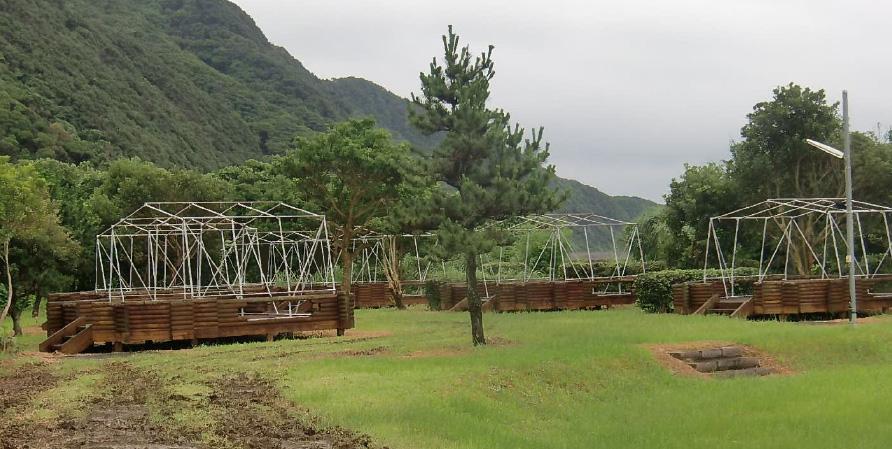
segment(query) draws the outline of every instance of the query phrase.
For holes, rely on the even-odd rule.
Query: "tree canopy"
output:
[[[40,256],[50,259],[60,257],[73,249],[67,231],[60,225],[57,212],[44,182],[30,165],[18,165],[10,164],[7,158],[0,157],[0,254],[6,279],[6,299],[0,313],[0,322],[4,321],[12,306],[17,293],[13,279],[24,274],[26,266],[33,268],[34,264],[25,263],[27,258],[39,265],[41,261],[34,261],[33,249],[40,251]],[[19,258],[10,258],[14,245],[20,248],[23,246],[32,248],[19,253]],[[15,261],[21,265],[16,269]]]
[[[274,161],[274,165],[279,173],[294,181],[307,203],[326,215],[333,229],[335,246],[339,255],[343,271],[342,284],[344,291],[350,292],[355,238],[373,225],[373,220],[386,216],[399,204],[402,198],[418,187],[419,178],[414,173],[414,163],[408,145],[396,143],[387,131],[376,127],[372,119],[356,119],[340,123],[327,132],[297,139],[294,150]]]

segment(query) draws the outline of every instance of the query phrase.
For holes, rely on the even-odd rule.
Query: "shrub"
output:
[[[424,284],[424,293],[428,303],[430,310],[440,310],[440,305],[441,301],[440,294],[440,289],[442,282],[437,281],[433,280],[427,280]]]
[[[703,280],[704,270],[700,269],[684,270],[647,271],[647,273],[638,275],[634,284],[636,295],[636,303],[643,311],[654,313],[673,312],[672,285],[685,282]],[[751,276],[757,274],[757,270],[750,268],[737,268],[735,274],[737,276]],[[705,270],[707,277],[714,278],[721,276],[721,272],[716,269]]]
[[[616,274],[617,267],[614,262],[604,261],[595,261],[590,265],[587,261],[575,260],[573,262],[566,265],[568,273],[578,274],[582,277],[588,277],[593,268],[594,277],[608,277]],[[629,262],[625,269],[624,275],[636,275],[642,273],[642,264],[638,261],[633,261]],[[666,264],[661,261],[647,261],[645,265],[647,272],[662,270],[666,270]]]

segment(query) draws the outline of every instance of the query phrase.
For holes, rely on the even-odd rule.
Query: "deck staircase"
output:
[[[722,298],[717,295],[713,295],[710,299],[694,312],[694,314],[707,315],[723,315],[735,318],[746,318],[753,313],[752,297],[742,297]]]
[[[77,354],[82,352],[91,347],[94,342],[92,332],[92,324],[87,324],[84,317],[79,317],[51,335],[39,345],[40,352],[59,352],[65,354]]]

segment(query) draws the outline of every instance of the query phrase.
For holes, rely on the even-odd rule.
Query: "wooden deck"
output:
[[[585,309],[635,303],[635,296],[632,287],[634,276],[609,279],[559,281],[505,282],[497,284],[479,282],[478,292],[481,296],[489,299],[487,308],[493,311],[564,310]],[[353,288],[356,308],[376,308],[392,306],[391,293],[387,283],[356,283]],[[467,297],[467,283],[442,283],[439,288],[440,310],[450,310]],[[428,304],[427,298],[422,295],[404,295],[404,304]],[[616,285],[622,285],[622,293],[617,290]],[[604,291],[609,284],[612,288],[608,291]],[[412,283],[413,287],[419,283]]]
[[[257,336],[270,338],[283,333],[335,329],[342,335],[344,330],[354,327],[353,307],[346,295],[332,293],[292,296],[283,295],[234,299],[231,295],[183,299],[182,294],[159,295],[157,300],[144,299],[110,300],[105,292],[75,292],[51,294],[47,303],[47,339],[40,347],[41,351],[80,352],[96,344],[112,344],[117,350],[126,345],[154,342],[209,340],[228,337]]]
[[[807,314],[846,314],[849,310],[848,279],[800,279],[781,280],[780,279],[750,282],[751,286],[745,289],[750,294],[729,298],[725,298],[725,290],[722,281],[694,282],[673,285],[673,300],[675,312],[681,314],[710,313],[722,313],[738,317],[761,316],[778,316],[783,317]],[[892,295],[878,292],[874,288],[881,282],[890,282],[888,276],[868,279],[860,278],[856,280],[856,298],[859,313],[871,314],[884,313],[892,306]],[[727,313],[734,304],[739,309],[732,313]],[[714,298],[713,304],[709,301]]]
[[[549,282],[545,281],[508,283],[480,286],[477,291],[488,299],[484,309],[497,312],[520,311],[541,311],[589,309],[634,304],[636,299],[632,286],[633,278],[624,278],[620,280],[578,280]],[[440,288],[441,309],[449,309],[460,303],[467,295],[467,284],[448,284]],[[624,285],[621,292],[616,289],[617,284]],[[612,291],[607,291],[607,285],[613,286]]]

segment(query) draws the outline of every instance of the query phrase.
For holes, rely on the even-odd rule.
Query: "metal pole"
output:
[[[849,129],[848,102],[848,95],[845,89],[842,93],[843,101],[843,128],[845,171],[846,195],[846,225],[848,248],[848,278],[850,301],[850,324],[855,325],[857,316],[856,289],[856,283],[854,269],[855,259],[854,236],[854,225],[852,191],[852,168],[851,145]]]

